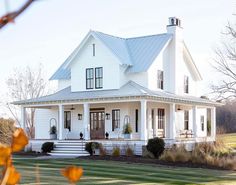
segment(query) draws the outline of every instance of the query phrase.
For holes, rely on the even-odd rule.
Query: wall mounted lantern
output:
[[[106,120],[110,120],[110,113],[106,113]]]
[[[78,120],[82,120],[82,114],[78,114]]]

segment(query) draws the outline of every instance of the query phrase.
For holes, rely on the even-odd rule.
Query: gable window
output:
[[[92,44],[93,52],[93,56],[95,56],[95,44]]]
[[[95,87],[96,89],[103,88],[103,68],[101,67],[97,67],[99,68],[95,68]]]
[[[120,127],[120,110],[118,109],[114,110],[112,110],[112,131],[116,130],[115,129]]]
[[[86,89],[93,89],[94,87],[94,69],[92,68],[87,68],[86,71]]]
[[[188,76],[184,76],[184,93],[189,93],[189,77]]]
[[[163,89],[163,81],[164,83],[163,75],[163,71],[161,70],[157,70],[157,86],[159,89]]]
[[[204,116],[201,116],[200,119],[201,126],[201,130],[204,131]]]
[[[184,130],[189,130],[189,111],[185,110],[184,113]]]

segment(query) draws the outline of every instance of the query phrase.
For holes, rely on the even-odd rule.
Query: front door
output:
[[[99,109],[101,110],[91,110],[90,113],[90,138],[93,139],[104,139],[105,137],[105,113],[104,109]]]

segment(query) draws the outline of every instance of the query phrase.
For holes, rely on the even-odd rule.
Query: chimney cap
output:
[[[169,25],[167,26],[177,26],[181,27],[181,20],[179,18],[175,17],[169,17]]]

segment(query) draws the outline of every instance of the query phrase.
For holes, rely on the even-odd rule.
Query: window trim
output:
[[[115,129],[120,127],[120,109],[113,109],[112,112],[112,131],[115,131]],[[119,117],[117,120],[115,117],[115,112],[119,112]],[[114,126],[116,126],[115,122],[117,122],[117,127]]]
[[[137,109],[135,109],[135,130],[137,134],[138,132],[138,124],[139,120],[138,122],[139,118],[139,110]]]
[[[86,89],[94,89],[94,68],[86,68]],[[89,70],[92,70],[92,78],[87,78],[87,75]],[[92,87],[88,87],[89,82],[88,84],[88,82],[91,80],[92,81],[91,85],[92,83]]]
[[[159,70],[158,68],[157,73],[157,87],[158,89],[162,89],[163,91],[164,87],[164,71],[163,70]],[[158,78],[161,76],[163,78]]]
[[[102,89],[103,87],[103,67],[96,67],[95,70],[95,89]],[[101,69],[101,77],[97,77],[97,70],[98,70]],[[101,86],[97,86],[98,84],[97,85],[97,80],[101,80],[102,81]]]
[[[189,130],[189,111],[188,110],[184,110],[184,130]],[[187,115],[187,120],[186,118]]]

